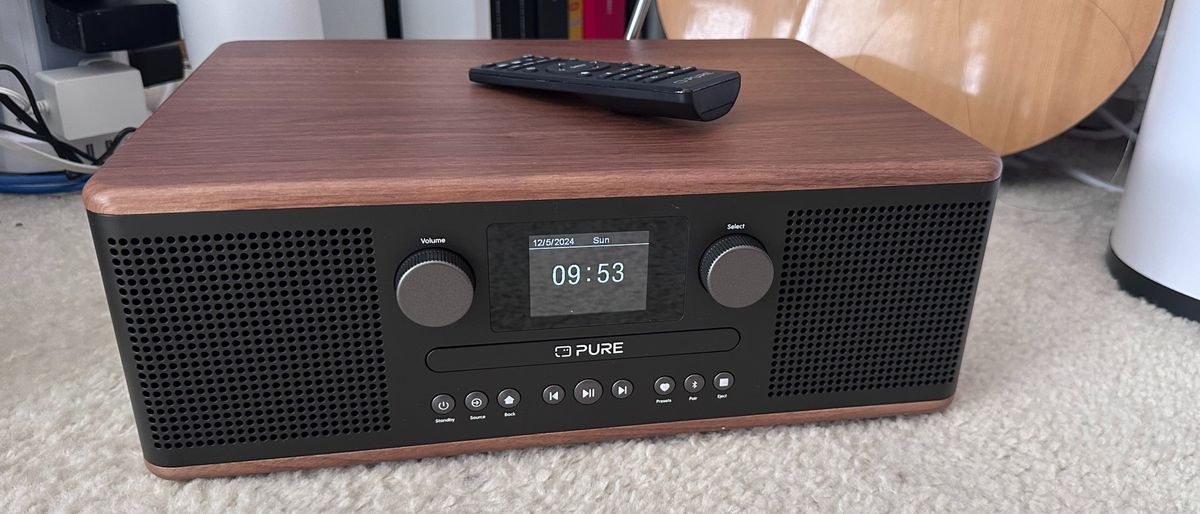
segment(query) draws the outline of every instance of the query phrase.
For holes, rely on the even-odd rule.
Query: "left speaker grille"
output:
[[[155,448],[172,449],[252,443],[384,431],[391,429],[378,283],[370,228],[328,228],[310,230],[140,237],[106,240],[124,325],[140,391]]]

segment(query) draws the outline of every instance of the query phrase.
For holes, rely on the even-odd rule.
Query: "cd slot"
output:
[[[740,332],[731,328],[568,339],[484,345],[435,348],[426,355],[428,368],[436,372],[449,372],[616,359],[622,359],[730,351],[740,343]]]

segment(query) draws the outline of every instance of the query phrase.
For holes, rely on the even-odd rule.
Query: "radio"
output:
[[[248,42],[225,45],[182,85],[89,183],[84,194],[145,460],[155,475],[185,479],[765,425],[926,412],[944,408],[953,397],[999,175],[999,159],[982,146],[800,43],[788,41],[419,42]],[[612,62],[681,62],[741,72],[738,106],[711,123],[629,116],[577,105],[568,97],[492,88],[467,81],[467,70],[479,62],[527,53],[589,55]]]

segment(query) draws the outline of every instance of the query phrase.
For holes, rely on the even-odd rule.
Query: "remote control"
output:
[[[691,66],[620,63],[529,55],[481,65],[469,70],[469,80],[485,84],[571,93],[579,95],[592,102],[619,112],[703,121],[710,121],[721,117],[732,108],[740,89],[740,74],[733,71],[701,69]]]

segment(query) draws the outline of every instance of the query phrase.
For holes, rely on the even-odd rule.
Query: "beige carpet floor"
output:
[[[144,469],[83,209],[77,195],[46,197],[0,196],[0,511],[228,512],[233,511],[609,511],[674,512],[743,511],[1050,511],[1054,512],[1200,511],[1200,323],[1185,321],[1119,291],[1102,263],[1118,197],[1045,173],[1009,170],[996,211],[955,403],[946,412],[914,417],[830,423],[520,451],[241,478],[174,483],[154,478]]]

